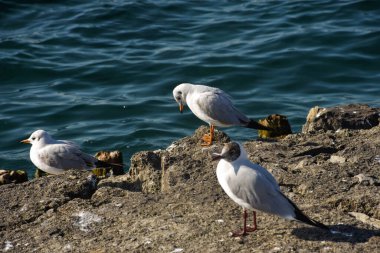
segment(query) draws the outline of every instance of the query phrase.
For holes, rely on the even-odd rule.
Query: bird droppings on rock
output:
[[[73,248],[71,244],[66,244],[65,246],[64,244],[63,251],[64,252],[73,252]]]
[[[172,251],[170,252],[173,253],[177,253],[182,252],[185,250],[182,248],[176,248]]]
[[[97,223],[101,222],[102,218],[99,216],[93,213],[86,211],[80,211],[80,212],[73,214],[74,219],[75,217],[73,225],[77,227],[79,227],[80,230],[84,232],[88,232],[90,231],[90,227],[93,223]]]
[[[14,247],[14,246],[11,241],[8,241],[8,240],[4,242],[4,246],[3,251],[6,252],[13,249]]]

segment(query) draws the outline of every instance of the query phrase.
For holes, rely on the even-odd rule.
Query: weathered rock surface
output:
[[[380,119],[380,108],[372,108],[367,105],[363,104],[351,104],[349,105],[345,105],[328,108],[322,108],[317,106],[311,109],[308,114],[306,123],[303,127],[302,132],[304,133],[313,132],[321,130],[325,131],[330,130],[336,131],[340,129],[369,129],[375,126],[379,125]]]
[[[125,173],[122,164],[123,166],[123,157],[121,152],[117,150],[113,151],[100,151],[95,154],[95,156],[98,160],[106,162],[112,165],[112,171],[113,175],[121,175]],[[107,168],[107,172],[111,169]]]
[[[290,124],[286,116],[277,114],[273,114],[271,115],[270,115],[265,118],[258,121],[260,124],[273,129],[273,131],[262,130],[258,130],[258,134],[259,138],[264,138],[262,139],[270,138],[274,138],[276,139],[284,137],[289,134],[292,134],[292,132]]]
[[[378,227],[380,216],[379,184],[369,182],[380,178],[380,125],[367,130],[354,130],[350,129],[302,134],[292,134],[277,142],[251,141],[244,143],[251,160],[264,166],[276,177],[284,193],[288,196],[309,216],[328,225],[338,233],[330,234],[318,229],[258,212],[258,231],[240,239],[230,238],[227,233],[241,227],[241,209],[228,198],[217,182],[215,173],[216,163],[211,161],[210,153],[222,149],[222,143],[230,138],[218,130],[215,145],[206,148],[201,146],[201,136],[209,130],[205,127],[199,128],[194,135],[175,142],[164,150],[138,152],[132,157],[130,173],[101,180],[97,185],[89,173],[68,172],[62,175],[39,178],[22,184],[0,186],[0,250],[11,252],[378,252],[380,243],[380,231]]]
[[[26,171],[22,170],[1,170],[0,168],[0,185],[12,183],[20,183],[28,181],[28,176]]]

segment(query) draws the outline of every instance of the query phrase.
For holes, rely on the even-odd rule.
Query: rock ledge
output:
[[[208,148],[200,147],[200,137],[207,131],[207,127],[200,127],[194,135],[177,141],[164,150],[138,152],[131,158],[130,174],[111,177],[97,182],[89,173],[69,172],[59,176],[44,177],[20,184],[8,184],[0,187],[0,250],[9,252],[207,252],[375,252],[379,250],[380,240],[379,222],[380,218],[379,180],[380,176],[380,125],[367,129],[343,129],[339,131],[314,131],[289,135],[278,142],[251,141],[244,143],[251,160],[267,168],[277,179],[284,193],[296,203],[307,215],[328,225],[339,233],[331,234],[300,224],[288,221],[258,212],[258,232],[237,240],[228,236],[229,232],[241,226],[241,210],[223,192],[217,181],[215,173],[216,163],[211,161],[210,154],[222,147],[222,143],[229,140],[228,136],[218,130],[215,145]]]

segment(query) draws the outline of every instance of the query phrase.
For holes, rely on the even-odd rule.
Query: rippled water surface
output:
[[[164,148],[176,139],[189,135],[203,123],[188,111],[181,116],[172,97],[172,89],[181,82],[201,83],[221,88],[230,94],[238,108],[255,119],[274,113],[287,115],[294,131],[299,131],[311,106],[326,106],[358,102],[380,107],[380,1],[155,1],[0,1],[0,133],[1,141],[0,168],[34,170],[29,158],[29,146],[18,143],[36,129],[45,129],[58,139],[68,139],[76,142],[89,154],[104,149],[121,149],[127,162],[134,151]],[[233,139],[244,141],[256,137],[256,131],[234,127],[225,130]]]

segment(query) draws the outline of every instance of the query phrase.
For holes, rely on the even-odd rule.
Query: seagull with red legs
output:
[[[231,142],[224,145],[222,152],[213,154],[213,160],[219,160],[216,171],[217,177],[220,184],[227,195],[235,202],[243,208],[243,217],[244,221],[242,230],[232,233],[232,236],[244,236],[257,229],[256,218],[256,211],[261,211],[267,213],[276,215],[289,220],[294,220],[329,231],[327,226],[308,217],[288,198],[282,193],[278,184],[274,177],[264,168],[257,164],[253,163],[248,159],[247,154],[242,145],[236,142]],[[247,223],[247,210],[253,211],[253,225],[248,227]]]
[[[179,105],[179,109],[182,114],[184,106],[187,105],[190,109],[197,117],[210,125],[210,133],[203,136],[203,146],[209,146],[212,144],[214,137],[214,131],[215,127],[222,127],[239,126],[261,130],[273,130],[249,118],[234,106],[229,95],[220,89],[203,85],[198,85],[187,83],[182,83],[174,88],[173,93],[174,98]]]

